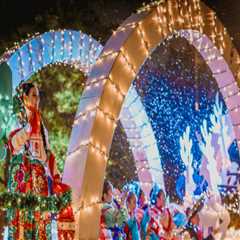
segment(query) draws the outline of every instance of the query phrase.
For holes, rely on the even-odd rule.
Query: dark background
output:
[[[103,44],[110,36],[113,30],[117,28],[129,15],[144,4],[151,2],[149,0],[93,0],[89,1],[77,0],[51,0],[47,1],[33,0],[0,0],[0,7],[1,12],[0,17],[0,42],[3,50],[6,45],[10,47],[12,46],[12,42],[27,37],[27,33],[31,34],[36,32],[36,30],[41,33],[50,29],[67,28],[80,29],[84,32],[90,34],[95,38],[100,40]],[[218,16],[224,24],[232,37],[237,48],[240,49],[240,0],[203,0],[207,5],[214,9]]]

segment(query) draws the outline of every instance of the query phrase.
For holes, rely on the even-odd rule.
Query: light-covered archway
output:
[[[95,63],[103,48],[102,45],[92,38],[80,31],[66,30],[61,31],[52,31],[39,35],[35,36],[28,40],[21,46],[7,52],[1,57],[0,62],[7,63],[11,70],[12,76],[5,77],[6,70],[5,64],[1,69],[4,71],[0,71],[0,79],[5,82],[0,88],[4,92],[8,91],[8,95],[10,95],[13,87],[14,91],[16,87],[22,80],[27,80],[34,74],[45,67],[59,63],[73,66],[81,71],[88,76],[89,73],[92,67]],[[126,133],[128,140],[133,151],[134,159],[137,166],[138,176],[144,190],[148,193],[151,187],[152,181],[159,183],[164,189],[164,186],[160,157],[152,128],[140,99],[133,87],[126,99],[120,119]],[[131,121],[126,121],[128,116],[135,111],[135,108],[141,111],[141,116],[145,116],[142,120],[134,114],[131,115]],[[148,138],[151,139],[151,145],[147,144],[144,140],[145,137],[142,132],[148,133]],[[145,125],[143,129],[137,127],[140,123]],[[130,100],[135,99],[134,104],[129,105]],[[86,89],[90,88],[86,85]],[[155,173],[159,170],[159,174]]]
[[[39,35],[33,37],[25,41],[23,45],[10,50],[3,55],[0,60],[0,63],[5,62],[8,64],[12,72],[12,85],[14,90],[19,83],[22,80],[27,80],[34,74],[45,67],[52,64],[63,63],[71,65],[78,68],[87,75],[101,52],[103,48],[97,41],[85,34],[79,31],[67,30],[62,30],[60,31],[52,31]]]
[[[139,96],[134,86],[132,84],[125,98],[120,114],[120,120],[123,127],[126,133],[128,141],[131,147],[135,161],[138,174],[138,178],[140,179],[141,185],[148,197],[153,183],[158,183],[164,190],[165,188],[163,179],[163,171],[161,165],[161,161],[159,152],[155,136],[147,114]]]
[[[99,227],[100,211],[101,207],[100,202],[106,163],[116,123],[126,95],[141,66],[156,47],[160,43],[170,35],[176,34],[187,39],[199,52],[208,65],[219,86],[219,90],[223,96],[234,126],[234,132],[240,145],[240,131],[239,100],[240,96],[237,82],[240,77],[240,60],[239,55],[233,45],[230,38],[225,29],[212,10],[198,0],[178,1],[167,1],[155,2],[129,17],[113,34],[102,51],[101,55],[91,72],[87,81],[89,88],[84,91],[77,113],[71,137],[64,173],[64,180],[72,186],[75,195],[79,200],[80,213],[79,218],[79,239],[97,239]],[[74,181],[78,176],[79,182]]]

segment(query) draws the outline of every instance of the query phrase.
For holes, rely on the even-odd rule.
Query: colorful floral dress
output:
[[[9,192],[14,193],[18,193],[21,195],[27,194],[42,197],[49,197],[53,195],[60,197],[69,192],[70,194],[70,188],[66,185],[60,182],[60,176],[57,171],[54,155],[49,151],[48,135],[46,130],[41,121],[34,125],[34,127],[29,124],[19,128],[12,132],[9,137],[9,142],[8,146],[11,151],[12,156],[9,168],[8,175],[9,176],[7,186]],[[59,239],[73,239],[75,231],[73,212],[69,201],[62,210],[56,214],[52,214],[48,211],[42,212],[37,209],[23,210],[16,210],[12,208],[8,210],[7,215],[9,222],[9,230],[8,239],[20,240],[25,239],[34,239],[46,240],[51,239],[51,225],[52,219],[56,219],[58,222],[58,235]]]

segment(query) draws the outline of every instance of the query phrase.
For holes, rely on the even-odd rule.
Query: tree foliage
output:
[[[51,149],[55,154],[57,159],[58,167],[61,172],[63,171],[64,163],[66,156],[67,148],[69,140],[72,127],[73,121],[84,85],[85,81],[85,76],[79,71],[68,66],[62,66],[56,65],[54,66],[48,67],[33,76],[31,79],[34,82],[36,82],[40,90],[41,102],[41,109],[44,122],[45,123],[49,133],[49,138]]]

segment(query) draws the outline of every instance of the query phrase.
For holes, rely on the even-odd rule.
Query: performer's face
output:
[[[165,207],[165,194],[162,192],[160,192],[157,198],[157,202],[156,203],[157,207],[161,208]]]
[[[24,102],[26,106],[37,110],[39,107],[39,103],[40,99],[39,96],[39,92],[37,88],[37,87],[33,86],[35,87],[32,87],[29,91],[28,95],[25,94],[24,97]]]
[[[130,211],[134,211],[136,209],[136,205],[137,201],[136,196],[134,193],[129,200],[128,205],[128,207]]]
[[[145,204],[146,200],[145,194],[142,190],[140,197],[139,198],[139,205],[142,206]]]
[[[113,201],[113,188],[111,185],[107,193],[104,193],[104,201],[110,203]]]

